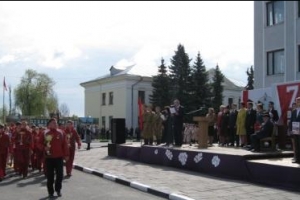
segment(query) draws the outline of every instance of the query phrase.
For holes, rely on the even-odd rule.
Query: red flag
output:
[[[3,87],[6,92],[7,90],[7,86],[6,85],[5,78],[4,76]]]
[[[139,116],[138,114],[139,126],[140,130],[144,129],[143,128],[143,104],[140,97],[139,99],[138,97],[138,108],[139,114],[138,112]]]

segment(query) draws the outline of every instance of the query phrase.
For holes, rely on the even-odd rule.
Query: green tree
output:
[[[191,105],[193,110],[199,109],[201,107],[206,107],[209,105],[210,101],[209,96],[210,98],[209,92],[210,94],[210,86],[208,82],[209,78],[208,77],[208,73],[205,66],[200,54],[200,52],[198,52],[196,59],[193,66],[192,67],[192,83],[191,87],[192,89],[192,95],[190,96],[191,100]]]
[[[0,122],[5,123],[6,123],[6,116],[8,115],[8,111],[6,105],[3,106],[5,107],[1,107],[0,110]]]
[[[253,66],[251,66],[249,71],[249,67],[246,72],[246,73],[248,77],[247,80],[248,81],[246,86],[245,89],[248,90],[253,90],[254,88],[254,73]]]
[[[213,89],[212,92],[213,92],[212,105],[213,107],[216,111],[219,110],[219,106],[222,105],[223,99],[223,91],[224,89],[222,84],[224,81],[224,76],[220,70],[218,64],[215,69],[215,73],[213,78],[212,89]]]
[[[55,82],[49,77],[45,74],[39,73],[33,70],[29,69],[25,71],[25,75],[21,79],[21,83],[16,87],[14,91],[15,99],[15,103],[16,107],[20,109],[23,115],[28,116],[37,116],[46,115],[51,112],[56,110],[58,106],[58,101],[53,89]]]
[[[173,100],[176,98],[180,101],[181,105],[185,106],[185,112],[187,112],[191,111],[191,104],[190,100],[191,88],[191,73],[190,60],[188,55],[185,51],[185,49],[183,45],[179,44],[177,48],[177,51],[175,51],[175,55],[171,58],[171,64],[169,67],[171,83],[171,96]]]
[[[169,92],[169,78],[167,74],[167,68],[165,65],[163,57],[161,60],[161,64],[158,68],[158,75],[154,76],[153,77],[152,85],[153,89],[152,95],[150,95],[150,101],[153,106],[159,106],[162,108],[165,106],[170,105],[171,101],[170,95]]]

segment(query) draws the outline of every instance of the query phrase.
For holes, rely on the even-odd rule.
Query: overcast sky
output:
[[[229,78],[246,84],[247,80],[246,70],[254,63],[253,50],[253,17],[254,1],[236,2],[219,2],[215,1],[179,2],[105,2],[101,1],[63,2],[22,2],[0,2],[0,78],[5,77],[7,85],[11,85],[12,89],[20,83],[20,79],[27,69],[33,69],[40,73],[45,73],[56,82],[54,89],[59,99],[59,104],[66,103],[70,110],[70,115],[84,116],[84,89],[78,84],[108,74],[111,66],[124,66],[128,63],[138,63],[141,73],[151,75],[156,74],[161,58],[164,58],[167,65],[177,49],[178,43],[183,45],[193,63],[199,50],[207,70],[214,67],[218,64],[224,75]],[[8,95],[6,91],[4,103],[8,106]]]

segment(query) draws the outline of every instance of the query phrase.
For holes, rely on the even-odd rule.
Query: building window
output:
[[[230,105],[230,108],[233,103],[233,98],[228,98],[228,105]]]
[[[102,93],[102,105],[106,105],[106,93]]]
[[[145,91],[138,91],[138,98],[140,98],[143,105],[145,102]]]
[[[267,12],[267,25],[270,26],[275,25],[284,21],[284,1],[271,1],[266,4]]]
[[[300,44],[298,47],[298,69],[300,73]]]
[[[109,105],[113,105],[113,92],[109,92]]]
[[[282,74],[284,73],[285,69],[285,59],[284,50],[276,50],[278,51],[267,52],[267,75]]]
[[[102,116],[102,127],[105,128],[105,116]]]
[[[300,1],[298,1],[298,17],[300,17]]]

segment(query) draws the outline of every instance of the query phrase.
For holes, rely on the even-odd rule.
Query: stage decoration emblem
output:
[[[220,163],[220,158],[218,156],[214,156],[212,159],[212,165],[214,165],[214,167],[218,167]]]
[[[188,156],[186,152],[183,152],[179,154],[178,158],[182,165],[185,165],[187,160]]]
[[[203,158],[203,154],[202,153],[198,153],[194,158],[195,163],[199,163]]]
[[[173,156],[172,152],[170,150],[166,150],[165,154],[169,160],[172,160]]]
[[[158,153],[158,149],[155,149],[154,154],[157,155]]]

